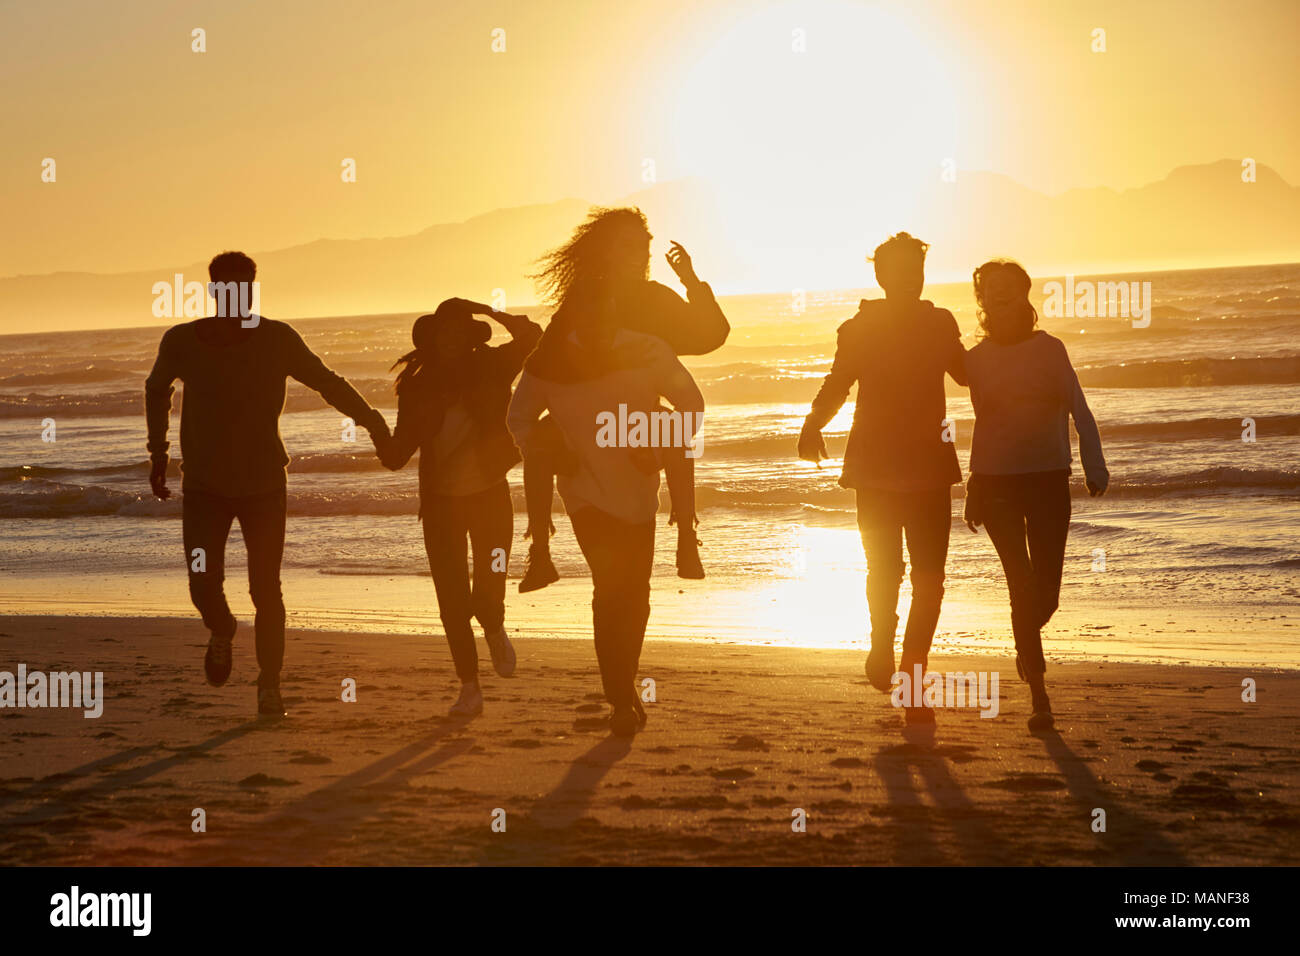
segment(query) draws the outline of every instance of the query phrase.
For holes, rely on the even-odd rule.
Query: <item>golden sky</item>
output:
[[[891,180],[953,158],[960,169],[995,171],[1049,194],[1077,186],[1133,187],[1162,178],[1174,167],[1248,155],[1300,184],[1300,85],[1296,64],[1300,2],[907,2],[684,0],[530,0],[526,2],[358,0],[63,0],[49,3],[0,2],[0,84],[4,88],[0,275],[76,270],[114,272],[203,259],[222,246],[264,251],[320,238],[396,236],[499,208],[571,197],[608,202],[643,189],[644,160],[653,159],[658,181],[697,176],[760,206],[767,196],[831,195],[847,190],[888,204]],[[57,160],[57,183],[39,180],[44,157]],[[357,161],[357,183],[341,183],[343,158]],[[192,29],[205,29],[207,53],[191,52]],[[1093,28],[1106,30],[1106,53],[1091,52]],[[506,52],[492,52],[494,28],[505,29]],[[806,38],[806,53],[792,52],[796,29]]]

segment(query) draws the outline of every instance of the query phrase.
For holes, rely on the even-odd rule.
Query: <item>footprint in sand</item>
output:
[[[1015,775],[991,782],[986,785],[1021,793],[1049,791],[1067,789],[1064,781],[1056,777],[1027,773]]]
[[[733,783],[742,780],[753,778],[756,775],[752,772],[743,768],[723,768],[721,769],[712,769],[708,771],[709,775],[716,779],[723,780],[727,780]]]
[[[1199,806],[1221,809],[1237,809],[1239,804],[1236,794],[1223,784],[1199,783],[1186,783],[1175,787],[1172,792],[1173,799],[1181,803],[1193,803]]]
[[[256,773],[237,782],[239,786],[253,789],[272,786],[298,786],[298,781],[274,777],[261,773]]]
[[[601,712],[605,709],[602,704],[594,703],[580,704],[574,709],[579,713],[597,713]]]
[[[292,764],[315,765],[320,765],[332,763],[332,759],[327,756],[309,753],[301,753],[289,759],[287,762]]]

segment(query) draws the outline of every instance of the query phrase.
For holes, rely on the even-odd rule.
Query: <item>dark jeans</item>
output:
[[[182,500],[183,539],[189,576],[189,593],[207,628],[217,636],[233,635],[237,627],[224,593],[224,561],[226,544],[234,520],[238,519],[247,555],[249,592],[255,607],[255,643],[260,670],[259,683],[273,685],[278,682],[284,651],[285,608],[281,592],[280,569],[284,547],[286,520],[286,492],[281,491],[246,497],[226,497],[200,491],[184,491]],[[205,571],[195,571],[194,548],[205,550]]]
[[[904,571],[903,542],[905,537],[911,568],[912,599],[903,642],[903,656],[924,664],[927,658],[941,609],[945,568],[952,514],[950,490],[947,486],[903,492],[860,488],[857,493],[858,524],[868,564],[867,593],[871,624],[872,648],[892,648],[898,623],[897,604]]]
[[[1058,606],[1064,554],[1071,513],[1068,470],[997,476],[971,476],[979,499],[979,512],[1001,560],[1009,591],[1016,651],[1026,670],[1040,674],[1045,668],[1040,629],[1048,622]]]
[[[422,503],[424,539],[438,601],[440,616],[459,678],[464,682],[478,679],[478,658],[472,620],[476,618],[484,630],[493,630],[504,624],[505,610],[506,571],[513,535],[513,510],[508,482],[504,480],[476,494],[457,496],[427,495]],[[504,552],[496,572],[492,566],[497,548]],[[468,565],[467,538],[473,553],[472,579]]]
[[[579,509],[570,516],[575,535],[592,573],[594,641],[605,697],[615,707],[631,707],[637,696],[635,680],[650,610],[650,579],[654,555],[655,523],[634,524],[623,521],[595,508]]]

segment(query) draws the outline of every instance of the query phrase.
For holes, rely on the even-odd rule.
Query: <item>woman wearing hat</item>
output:
[[[454,298],[442,302],[434,313],[418,317],[412,330],[414,349],[395,362],[398,417],[391,439],[379,444],[379,458],[386,468],[398,470],[420,449],[419,469],[420,519],[444,628],[462,688],[450,714],[469,717],[481,713],[483,705],[473,619],[483,627],[494,669],[504,678],[513,675],[516,657],[503,625],[506,572],[513,533],[513,509],[506,474],[521,458],[505,425],[512,384],[541,335],[541,328],[525,316],[502,313],[480,303]],[[488,346],[492,328],[474,314],[489,315],[511,334],[511,341],[499,347]],[[467,569],[467,539],[473,553],[473,577]]]

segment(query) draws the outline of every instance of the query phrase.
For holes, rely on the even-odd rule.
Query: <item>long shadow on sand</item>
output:
[[[476,738],[455,736],[468,727],[468,718],[446,718],[436,730],[387,755],[280,808],[273,816],[253,822],[222,843],[202,848],[202,857],[220,862],[241,861],[250,845],[279,865],[303,865],[320,861],[339,842],[348,840],[357,824],[383,815],[385,805],[414,778],[474,748]]]
[[[631,751],[632,740],[611,736],[603,739],[573,761],[564,776],[554,788],[534,802],[522,827],[512,833],[514,838],[504,841],[493,840],[483,843],[477,858],[479,864],[543,865],[556,862],[558,857],[571,857],[586,839],[601,840],[599,827],[584,831],[584,816],[592,801],[601,781],[614,765]]]
[[[118,771],[84,787],[72,788],[65,785],[87,777],[95,771],[157,751],[158,747],[136,747],[108,757],[101,758],[64,773],[51,775],[18,792],[7,794],[0,805],[25,799],[37,798],[46,801],[22,813],[0,820],[0,836],[11,827],[20,827],[65,815],[89,815],[95,812],[95,802],[99,798],[126,790],[191,759],[197,754],[205,753],[267,725],[256,719],[218,733],[200,743],[179,748],[169,755],[139,766]]]
[[[1071,798],[1080,811],[1082,820],[1090,820],[1094,809],[1099,808],[1106,810],[1107,832],[1095,835],[1105,848],[1114,852],[1114,858],[1101,861],[1129,866],[1186,866],[1189,862],[1177,846],[1159,832],[1157,825],[1116,802],[1113,788],[1104,787],[1093,775],[1086,762],[1075,753],[1057,732],[1039,735],[1050,758],[1054,761],[1065,780]]]
[[[600,782],[613,766],[631,751],[630,739],[608,736],[575,760],[557,786],[538,800],[530,810],[530,818],[540,826],[550,829],[570,826],[584,815]]]
[[[935,751],[910,742],[880,749],[874,760],[874,768],[886,787],[895,849],[892,859],[909,864],[965,863],[981,864],[990,862],[990,850],[998,846],[995,835],[982,818],[982,811],[972,802],[949,772],[942,749]],[[939,827],[950,830],[959,845],[961,858],[954,860],[942,850],[936,833]],[[929,807],[921,798],[922,792],[927,793],[935,805]],[[919,775],[923,788],[915,787],[913,770]]]

